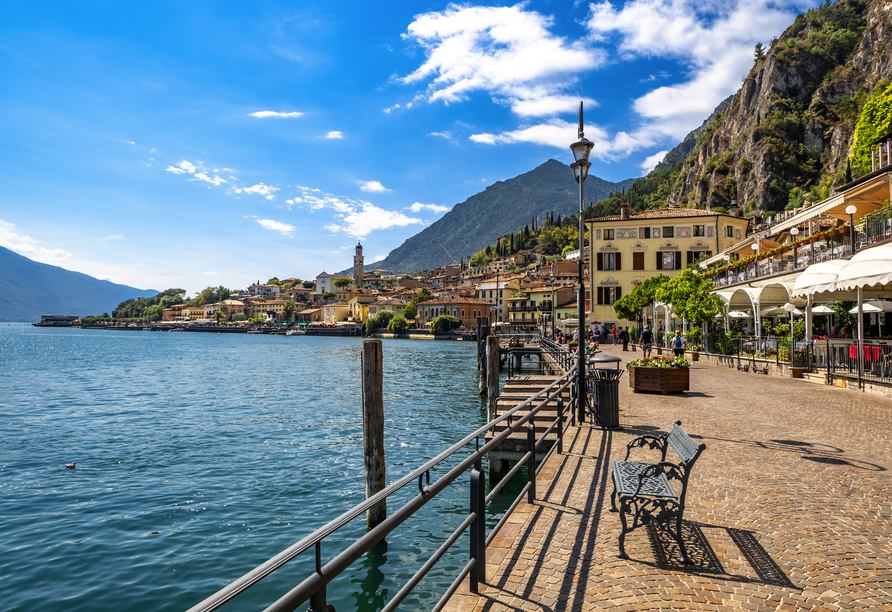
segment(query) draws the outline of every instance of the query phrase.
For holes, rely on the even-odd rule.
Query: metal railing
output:
[[[394,611],[466,531],[470,530],[470,559],[432,610],[439,611],[469,575],[471,592],[478,593],[480,583],[485,583],[486,546],[490,544],[525,495],[530,504],[536,499],[536,476],[554,452],[563,453],[563,434],[566,411],[576,414],[572,390],[574,370],[570,370],[541,391],[480,428],[380,492],[357,505],[191,608],[187,612],[209,612],[217,609],[302,554],[312,549],[315,555],[315,571],[267,608],[266,612],[292,611],[308,601],[311,612],[335,612],[326,602],[326,586],[464,473],[470,471],[470,513],[384,607],[383,611]],[[420,492],[363,536],[349,544],[325,564],[322,558],[322,544],[324,540],[380,502],[416,481]],[[481,460],[510,436],[523,428],[527,435],[527,451],[514,467],[486,494]],[[523,466],[527,466],[527,483],[487,536],[485,518],[486,508],[505,485]],[[431,471],[473,442],[477,449],[432,483]],[[556,397],[557,415],[548,427],[536,438],[533,418]],[[556,429],[557,439],[536,468],[536,448]],[[495,431],[495,426],[503,422],[508,426],[480,447],[479,437]],[[572,400],[564,407],[562,393],[569,387]],[[528,407],[530,411],[515,419],[515,413]]]

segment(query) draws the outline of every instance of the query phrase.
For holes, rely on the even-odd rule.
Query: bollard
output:
[[[385,488],[384,425],[383,394],[383,353],[381,340],[364,340],[362,347],[362,379],[363,425],[366,494],[367,500]],[[367,524],[369,529],[374,528],[386,518],[386,500],[382,500],[367,511]]]
[[[499,384],[499,369],[500,349],[498,336],[490,335],[487,339],[486,349],[487,371],[487,406],[488,420],[493,420],[495,417],[498,398],[500,393]]]

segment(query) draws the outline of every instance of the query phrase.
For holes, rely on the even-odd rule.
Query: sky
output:
[[[753,47],[780,35],[798,13],[819,3],[813,0],[644,0],[580,2],[542,0],[514,3],[383,2],[90,2],[4,2],[0,12],[0,245],[34,260],[144,289],[184,288],[191,294],[211,285],[239,289],[271,277],[308,279],[350,267],[356,243],[362,242],[367,264],[379,259],[474,194],[553,159],[571,163],[569,145],[577,139],[578,103],[584,102],[585,136],[594,142],[592,174],[612,182],[644,175],[739,86],[753,64]]]

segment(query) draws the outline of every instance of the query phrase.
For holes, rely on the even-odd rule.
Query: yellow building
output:
[[[589,261],[595,264],[588,266],[589,282],[594,289],[594,295],[589,297],[592,318],[603,323],[608,330],[614,325],[628,326],[629,321],[618,321],[612,307],[613,303],[648,278],[661,274],[672,277],[695,261],[712,256],[746,237],[749,219],[706,210],[673,207],[632,214],[629,203],[623,203],[620,215],[599,218],[586,221],[591,236]]]
[[[556,305],[561,305],[575,300],[575,289],[567,286],[556,286],[552,287],[550,283],[539,282],[530,286],[522,288],[521,294],[508,298],[509,322],[513,324],[538,325],[543,321],[549,320],[552,315],[552,293]]]

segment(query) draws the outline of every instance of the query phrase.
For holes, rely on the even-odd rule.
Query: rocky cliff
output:
[[[876,87],[892,77],[892,4],[882,0],[839,0],[797,16],[795,23],[765,50],[757,46],[754,66],[719,119],[702,131],[690,156],[678,167],[668,202],[677,206],[702,208],[727,207],[733,199],[745,210],[777,211],[828,196],[834,185],[841,185],[859,111]]]

